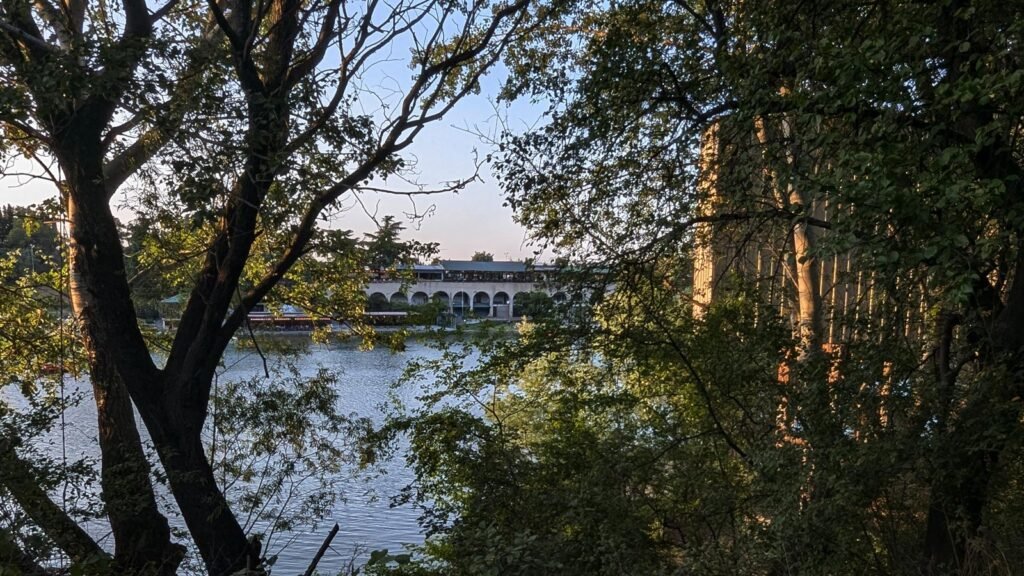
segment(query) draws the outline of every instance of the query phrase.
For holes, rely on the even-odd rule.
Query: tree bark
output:
[[[70,292],[73,311],[80,325],[84,347],[87,351],[93,394],[97,411],[98,436],[101,453],[101,490],[114,541],[114,560],[119,569],[125,574],[156,575],[174,574],[184,554],[183,547],[171,543],[168,521],[158,510],[150,476],[150,467],[143,448],[129,395],[110,355],[117,352],[103,347],[99,327],[105,320],[96,305],[97,290],[84,280],[91,272],[88,252],[111,251],[110,242],[101,242],[93,236],[92,220],[80,211],[80,197],[96,195],[106,201],[101,179],[83,180],[76,178],[69,181],[74,192],[68,195],[67,206],[70,235]],[[121,261],[120,277],[124,278],[123,259],[118,241],[110,260]],[[74,166],[65,166],[68,175],[74,175]],[[89,187],[99,188],[92,191],[82,189]]]
[[[173,494],[191,535],[211,576],[226,576],[245,569],[258,569],[261,563],[261,551],[259,546],[248,539],[221,490],[217,485],[213,470],[208,460],[200,436],[192,434],[182,435],[181,431],[157,424],[147,424],[161,458]]]
[[[815,230],[806,219],[797,219],[792,226],[793,254],[795,262],[795,286],[797,317],[797,334],[800,344],[797,358],[801,360],[821,352],[824,331],[819,281],[820,265],[815,252],[817,241]],[[772,160],[766,156],[765,172],[771,180],[769,184],[772,188],[778,208],[787,211],[801,211],[807,216],[811,216],[812,200],[792,182],[780,182],[777,170],[771,166]],[[771,130],[768,119],[760,118],[756,124],[756,135],[766,154],[770,146],[785,146],[785,161],[793,172],[798,161],[792,140],[792,128],[788,118],[779,119],[779,130]]]
[[[8,439],[0,438],[0,481],[28,517],[65,553],[74,561],[102,558],[108,556],[82,528],[58,506],[53,502],[41,487],[30,465],[19,457]]]
[[[212,373],[185,377],[181,373],[196,369],[196,364],[186,365],[185,370],[161,371],[156,368],[138,328],[124,266],[124,258],[120,240],[103,185],[100,159],[89,155],[86,147],[75,147],[61,155],[70,187],[68,203],[71,237],[71,286],[73,306],[79,317],[92,368],[104,460],[103,491],[115,537],[116,557],[128,563],[134,571],[172,573],[181,557],[179,548],[170,545],[167,523],[156,508],[146,462],[131,408],[131,400],[139,409],[168,477],[173,495],[210,574],[220,576],[259,565],[259,549],[248,540],[216,482],[202,445],[202,430]],[[198,341],[220,327],[223,311],[204,310]],[[189,351],[204,361],[208,360],[201,346],[192,345]],[[226,311],[230,299],[223,295],[221,305]],[[111,505],[123,498],[123,505]]]
[[[170,544],[167,523],[157,508],[129,397],[135,401],[157,449],[175,499],[211,575],[227,575],[258,564],[259,550],[252,547],[217,485],[202,446],[201,431],[207,397],[197,393],[203,390],[202,383],[181,381],[154,369],[138,330],[123,264],[123,255],[114,220],[102,190],[90,192],[84,178],[74,179],[68,204],[72,238],[72,301],[82,327],[91,363],[99,420],[103,459],[103,492],[115,537],[116,557],[138,573],[172,573],[181,559],[180,548]],[[81,167],[82,162],[68,165]]]
[[[930,576],[972,572],[972,562],[977,561],[970,551],[971,541],[977,539],[984,521],[984,513],[991,496],[991,480],[998,470],[1003,457],[1003,452],[1020,425],[1021,405],[1019,398],[1024,392],[1024,360],[1022,356],[1024,333],[1020,328],[1021,316],[1024,312],[1024,253],[1018,253],[1012,283],[1004,306],[988,328],[989,336],[979,362],[982,373],[976,386],[950,424],[950,430],[945,440],[943,467],[932,482],[925,538],[924,572]]]

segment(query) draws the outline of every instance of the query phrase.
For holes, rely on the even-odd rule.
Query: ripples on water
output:
[[[384,473],[367,478],[352,475],[353,470],[343,470],[339,485],[342,496],[331,512],[314,529],[302,528],[289,534],[280,535],[268,544],[267,555],[279,556],[271,572],[276,576],[294,576],[303,573],[334,523],[338,523],[341,529],[318,567],[319,574],[333,575],[344,569],[354,558],[357,566],[366,560],[372,550],[386,548],[394,553],[407,544],[420,544],[424,538],[417,522],[418,513],[410,504],[392,508],[389,501],[414,478],[401,456],[380,465]],[[324,346],[312,344],[298,356],[298,366],[304,375],[310,375],[322,366],[337,376],[340,412],[369,418],[379,423],[383,416],[381,408],[394,394],[404,402],[413,403],[419,391],[414,385],[392,388],[410,360],[416,358],[437,358],[438,352],[423,344],[411,342],[403,352],[393,352],[385,347],[363,352],[352,346]],[[95,408],[89,399],[67,411],[66,444],[69,455],[76,457],[92,455],[98,461],[98,449],[95,428]],[[224,363],[227,368],[219,377],[221,381],[263,375],[263,361],[255,351],[231,348],[225,356]],[[55,430],[49,437],[41,439],[47,450],[60,455],[60,432]],[[88,526],[90,532],[102,540],[110,531],[98,522]],[[172,526],[183,527],[183,521],[171,515]],[[69,383],[69,391],[88,383]]]
[[[288,575],[301,574],[315,554],[333,523],[337,522],[341,528],[330,549],[318,566],[321,574],[337,574],[354,556],[364,561],[371,550],[386,548],[393,552],[402,549],[403,545],[421,543],[423,538],[417,522],[418,513],[411,505],[391,508],[389,500],[411,481],[413,476],[400,457],[383,464],[384,474],[365,479],[346,477],[341,480],[343,498],[316,531],[298,531],[284,537],[282,541],[291,540],[283,550],[269,552],[279,554],[273,570],[274,574]],[[408,385],[395,390],[391,387],[400,377],[410,359],[420,357],[436,357],[437,352],[421,344],[410,343],[404,352],[393,352],[381,346],[370,351],[361,351],[352,347],[311,345],[301,359],[303,374],[312,374],[322,365],[338,377],[340,412],[369,417],[376,422],[381,421],[381,405],[389,400],[393,390],[403,402],[413,402],[418,391]],[[262,373],[262,360],[255,354],[238,351],[229,356],[224,363],[231,367],[223,377],[249,377],[256,373]]]

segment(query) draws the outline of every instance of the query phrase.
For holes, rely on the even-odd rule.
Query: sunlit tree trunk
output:
[[[174,574],[183,556],[183,548],[171,543],[168,522],[158,510],[150,476],[150,468],[138,430],[130,397],[110,356],[111,352],[103,347],[99,331],[103,318],[95,311],[96,282],[91,287],[84,277],[94,273],[85,252],[114,251],[109,261],[122,263],[118,275],[124,280],[123,258],[111,218],[99,227],[79,209],[79,198],[91,194],[81,188],[91,185],[83,182],[86,174],[74,175],[70,165],[71,185],[77,192],[68,195],[70,290],[72,308],[79,325],[88,360],[90,377],[98,418],[98,436],[101,453],[101,477],[102,495],[114,539],[115,563],[127,574]],[[91,193],[105,199],[103,188],[92,184],[96,188]],[[105,241],[93,236],[104,232],[107,237]]]
[[[796,332],[800,343],[798,357],[802,359],[820,353],[823,342],[822,299],[819,286],[820,266],[817,254],[817,231],[805,218],[796,217],[791,229],[794,264],[795,299],[797,318]],[[771,166],[772,160],[766,157],[765,172],[773,193],[777,208],[786,213],[790,212],[810,215],[814,202],[803,189],[789,180],[781,183],[778,171]],[[791,172],[795,172],[796,156],[790,119],[784,117],[779,119],[777,127],[770,125],[775,122],[771,119],[759,118],[756,123],[757,138],[763,150],[780,146],[785,148],[784,159],[789,166]]]

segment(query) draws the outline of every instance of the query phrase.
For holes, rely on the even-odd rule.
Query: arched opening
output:
[[[390,308],[388,299],[385,294],[378,292],[374,292],[369,296],[367,308],[369,312],[375,312],[388,311]]]
[[[422,291],[418,291],[413,294],[411,300],[411,304],[415,306],[425,305],[429,302],[430,298],[428,294]]]
[[[406,294],[401,292],[397,292],[392,295],[390,299],[390,303],[392,307],[398,309],[407,308],[409,303],[408,298]]]
[[[478,317],[491,317],[491,299],[489,294],[485,292],[477,292],[473,298],[473,312]]]
[[[510,319],[512,315],[511,312],[512,312],[510,304],[511,301],[508,294],[504,292],[496,292],[492,298],[493,314],[495,318],[504,319]]]
[[[554,308],[554,303],[552,297],[545,292],[536,291],[525,293],[516,293],[513,306],[515,315],[519,317],[525,316],[532,319],[550,316],[553,312]]]
[[[560,305],[566,303],[568,300],[568,296],[563,292],[556,292],[552,297],[552,299],[555,303]]]
[[[460,291],[454,294],[451,305],[452,311],[458,316],[464,316],[469,310],[471,305],[471,301],[468,294]]]
[[[521,308],[526,302],[529,299],[528,292],[516,292],[513,296],[510,305],[510,317],[519,317],[523,315],[521,309]]]
[[[441,303],[445,305],[445,307],[449,307],[450,303],[450,297],[446,292],[442,291],[438,291],[433,294],[432,298],[431,298],[433,302]]]

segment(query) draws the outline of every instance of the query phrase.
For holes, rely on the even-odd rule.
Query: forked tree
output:
[[[318,224],[345,196],[403,171],[401,154],[428,125],[442,119],[459,101],[479,88],[479,81],[531,17],[528,0],[452,2],[442,0],[301,2],[297,0],[171,0],[161,7],[134,0],[112,5],[101,1],[1,0],[0,5],[0,113],[4,152],[57,164],[51,172],[65,209],[69,239],[70,297],[88,359],[102,455],[102,497],[113,534],[112,571],[134,574],[172,574],[183,556],[155,502],[151,474],[132,409],[137,408],[158,455],[180,513],[210,574],[222,575],[262,566],[258,542],[248,539],[215,477],[202,440],[217,364],[250,310],[274,290],[327,233]],[[110,202],[121,186],[143,173],[162,188],[156,196],[179,210],[204,239],[179,325],[161,366],[137,323],[121,235]],[[3,449],[4,487],[34,523],[74,562],[105,558],[107,554],[33,481],[31,466],[13,449]],[[387,68],[392,57],[409,54],[406,77],[393,78],[387,93],[372,91],[371,78],[400,74]],[[18,545],[8,532],[0,532],[5,544]]]

